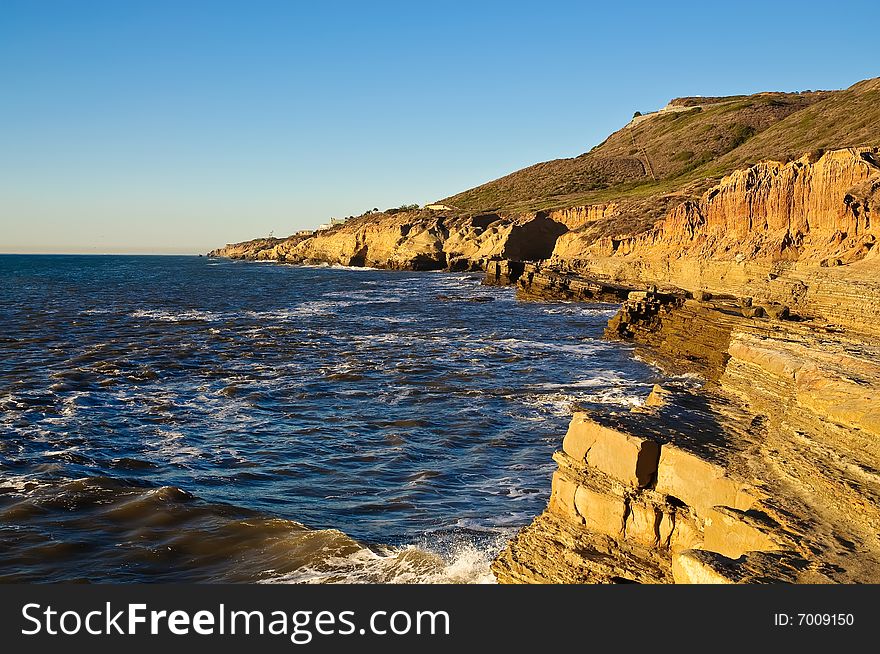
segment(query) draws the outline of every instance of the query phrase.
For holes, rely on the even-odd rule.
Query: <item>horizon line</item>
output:
[[[206,257],[208,253],[198,252],[193,253],[183,252],[128,252],[124,251],[114,252],[105,252],[71,251],[62,252],[56,251],[35,251],[31,252],[11,251],[4,251],[0,250],[0,256],[181,256]]]

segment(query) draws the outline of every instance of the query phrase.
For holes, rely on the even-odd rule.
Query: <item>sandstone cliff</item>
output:
[[[483,269],[488,259],[540,260],[550,256],[558,236],[568,230],[565,225],[545,215],[534,214],[505,216],[494,214],[471,216],[452,216],[429,211],[416,211],[390,215],[374,214],[349,220],[344,224],[306,236],[296,236],[280,241],[258,240],[240,244],[232,244],[212,252],[210,256],[292,262],[321,262],[344,265],[416,270],[453,269]]]
[[[596,238],[587,226],[567,232],[559,237],[549,264],[619,281],[673,284],[687,290],[752,296],[763,301],[784,303],[806,315],[818,315],[847,326],[875,332],[880,324],[877,239],[880,234],[880,223],[874,215],[880,205],[880,150],[876,148],[851,148],[803,157],[790,163],[763,162],[728,175],[697,199],[678,203],[647,231]]]
[[[628,412],[576,413],[555,457],[557,464],[548,509],[516,537],[492,567],[501,582],[556,583],[613,583],[876,582],[880,579],[880,375],[880,351],[875,344],[828,330],[821,322],[756,318],[733,300],[654,300],[650,294],[637,293],[610,325],[611,335],[624,334],[652,348],[645,355],[665,355],[673,362],[691,361],[711,380],[707,385],[673,383],[666,388],[656,387],[642,406]]]
[[[612,289],[637,289],[609,324],[608,334],[649,347],[643,354],[669,369],[701,373],[703,386],[658,388],[637,411],[575,416],[561,446],[548,509],[516,537],[493,565],[502,582],[711,583],[782,582],[877,582],[880,577],[880,356],[875,339],[880,330],[880,259],[876,250],[880,173],[877,147],[862,147],[812,154],[788,163],[764,162],[731,173],[696,199],[677,202],[649,230],[597,237],[590,220],[559,237],[550,262],[518,268],[496,264],[489,269],[505,270],[524,296],[597,301]],[[599,220],[609,222],[611,215],[602,207]]]
[[[875,343],[880,331],[880,221],[880,80],[868,80],[838,92],[678,99],[665,110],[632,122],[585,156],[537,165],[446,200],[467,211],[416,211],[362,216],[325,231],[283,239],[261,239],[216,250],[212,256],[411,269],[487,269],[487,284],[516,284],[521,298],[625,303],[606,332],[645,347],[642,355],[673,371],[698,373],[703,382],[659,386],[637,410],[575,415],[559,450],[548,509],[512,541],[492,567],[501,582],[880,582],[880,350]]]

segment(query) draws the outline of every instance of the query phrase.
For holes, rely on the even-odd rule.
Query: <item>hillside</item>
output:
[[[703,378],[698,387],[691,376],[673,378],[629,411],[585,402],[560,444],[547,509],[514,537],[492,565],[497,581],[523,583],[660,583],[877,582],[880,578],[880,340],[880,79],[871,79],[843,91],[677,99],[656,113],[638,117],[584,156],[539,164],[444,200],[442,206],[371,212],[312,234],[229,245],[211,256],[414,270],[486,270],[486,284],[515,284],[520,299],[601,302],[626,300],[605,334],[632,342],[649,361]]]
[[[861,231],[875,231],[868,214],[876,203],[874,186],[854,191],[849,185],[874,178],[880,134],[880,80],[863,81],[845,90],[795,93],[764,93],[748,96],[676,98],[660,111],[637,117],[590,152],[575,158],[540,163],[442,201],[455,209],[407,207],[365,214],[323,231],[279,240],[260,239],[215,250],[211,255],[240,258],[413,269],[483,269],[492,259],[549,260],[555,265],[590,269],[607,274],[639,278],[671,257],[700,261],[731,258],[819,261],[857,261],[871,245],[863,243]],[[863,211],[865,224],[856,231],[845,229],[838,235],[818,227],[817,206],[833,224],[850,225],[850,215]],[[762,211],[782,215],[771,227]],[[785,212],[766,201],[771,194],[784,204]],[[636,255],[641,272],[630,267],[628,253]],[[655,244],[672,245],[660,255],[652,251]],[[705,229],[715,220],[724,227],[708,233]],[[835,238],[830,250],[820,240]],[[646,268],[642,252],[654,263]],[[671,275],[657,270],[658,280]]]
[[[441,201],[464,211],[517,211],[567,207],[615,201],[632,201],[635,214],[644,214],[644,200],[653,205],[657,197],[674,192],[693,199],[731,171],[767,159],[788,161],[806,152],[880,143],[880,78],[860,82],[846,90],[793,93],[761,93],[757,95],[704,98],[677,98],[659,112],[638,117],[587,153],[574,158],[555,160],[534,165]]]

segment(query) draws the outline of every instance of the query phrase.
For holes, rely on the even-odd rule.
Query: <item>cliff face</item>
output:
[[[217,256],[412,269],[487,269],[487,284],[516,284],[523,298],[627,302],[609,325],[608,336],[636,342],[665,367],[702,374],[703,385],[676,383],[655,390],[637,410],[575,415],[558,454],[549,507],[516,537],[493,564],[501,582],[880,582],[880,366],[880,247],[880,131],[880,80],[869,80],[839,92],[681,100],[670,109],[632,123],[585,156],[537,165],[454,197],[448,203],[483,214],[416,212],[364,216],[315,235],[237,243],[211,253]],[[767,160],[767,154],[788,153],[796,146],[799,159]]]
[[[838,254],[850,262],[864,257],[873,246],[880,228],[871,218],[872,202],[876,208],[880,185],[880,156],[876,147],[833,151],[818,157],[807,155],[791,163],[763,162],[724,177],[718,185],[705,192],[699,200],[679,203],[649,231],[636,235],[622,235],[591,241],[580,230],[573,230],[559,240],[553,254],[554,261],[575,264],[596,257],[661,254],[678,258],[694,257],[723,260],[750,259],[774,261],[801,260],[818,263],[827,255]],[[613,215],[602,205],[603,216]]]
[[[671,370],[698,372],[705,380],[699,388],[678,383],[656,389],[633,411],[576,413],[558,451],[547,510],[515,537],[492,565],[498,581],[510,583],[615,583],[878,582],[880,576],[880,391],[880,352],[872,335],[880,334],[880,260],[877,249],[880,172],[877,148],[865,146],[806,156],[788,163],[764,162],[733,172],[697,198],[676,201],[650,229],[597,237],[596,223],[610,224],[625,203],[566,212],[582,221],[558,239],[551,260],[542,265],[495,264],[488,272],[517,284],[522,296],[597,301],[611,290],[636,289],[609,325],[608,335],[648,347],[643,354]]]
[[[567,230],[566,226],[545,215],[505,216],[490,214],[466,217],[441,215],[430,212],[412,212],[390,215],[373,215],[350,220],[344,224],[304,237],[296,237],[276,242],[263,239],[240,244],[233,244],[211,252],[211,256],[293,262],[321,262],[344,265],[416,270],[451,269],[483,269],[488,259],[536,260],[549,258],[559,235]]]
[[[875,215],[880,204],[880,151],[876,148],[853,148],[829,152],[817,157],[808,155],[790,163],[764,162],[730,174],[696,200],[678,203],[647,232],[598,238],[587,228],[574,229],[559,237],[549,264],[619,281],[672,284],[693,292],[731,293],[789,305],[808,315],[819,315],[848,326],[874,331],[880,323],[880,286],[876,277],[880,223]]]
[[[609,583],[876,582],[880,577],[880,416],[880,353],[875,344],[833,333],[814,323],[749,317],[752,313],[731,300],[677,300],[665,305],[640,292],[610,325],[611,332],[624,333],[677,361],[703,361],[702,371],[715,381],[701,388],[679,382],[655,388],[643,405],[627,412],[576,413],[555,457],[557,464],[548,509],[520,533],[494,563],[493,570],[501,583]]]

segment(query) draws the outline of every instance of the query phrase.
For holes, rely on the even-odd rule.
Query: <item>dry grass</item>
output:
[[[806,152],[843,147],[880,144],[880,78],[861,82],[847,90],[834,92],[774,93],[718,98],[680,98],[673,101],[673,106],[695,107],[688,111],[659,114],[632,127],[624,127],[589,152],[574,158],[555,160],[537,164],[441,201],[466,211],[526,211],[625,200],[632,204],[633,229],[650,223],[651,207],[663,196],[674,193],[680,197],[695,197],[731,170],[766,159],[789,160]]]

